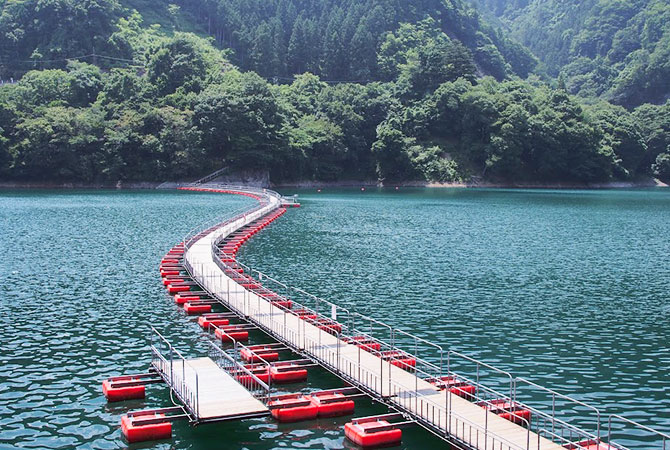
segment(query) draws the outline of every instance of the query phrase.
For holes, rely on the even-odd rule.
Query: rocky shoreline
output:
[[[525,182],[513,183],[480,182],[460,183],[442,183],[419,181],[409,181],[397,183],[384,184],[371,180],[346,180],[334,182],[324,182],[306,181],[274,184],[259,180],[231,183],[250,187],[287,188],[314,189],[335,188],[372,188],[383,187],[387,188],[404,187],[459,188],[487,188],[510,189],[623,189],[661,187],[668,187],[668,185],[656,179],[649,179],[630,182],[583,183],[566,182],[562,183],[529,183]],[[128,182],[106,183],[55,182],[43,181],[0,181],[0,189],[173,189],[190,184],[190,181],[159,182]]]

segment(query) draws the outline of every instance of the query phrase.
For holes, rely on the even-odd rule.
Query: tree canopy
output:
[[[662,0],[584,0],[577,2],[557,0],[473,0],[485,11],[501,20],[511,32],[511,36],[530,48],[541,61],[549,74],[553,76],[561,75],[569,92],[583,96],[599,97],[630,108],[646,103],[664,103],[670,96],[670,4]]]
[[[141,14],[111,0],[86,2],[6,0],[0,19],[0,34],[11,43],[2,46],[2,70],[20,77],[18,83],[0,85],[0,174],[7,179],[100,182],[193,179],[221,167],[268,172],[273,182],[357,180],[458,182],[472,180],[504,182],[600,182],[656,176],[666,180],[670,171],[670,103],[625,109],[601,99],[583,99],[572,94],[575,78],[567,75],[553,87],[532,72],[535,61],[520,44],[505,38],[461,2],[422,1],[412,6],[393,0],[352,2],[274,0],[262,1],[205,0],[169,6],[171,30],[145,23]],[[183,13],[195,22],[207,19],[212,37],[180,31]],[[595,61],[611,43],[605,37],[593,48],[582,42],[579,57]],[[65,22],[52,25],[52,19],[67,13],[89,22],[80,30]],[[68,58],[72,53],[90,51],[95,58]],[[29,57],[33,70],[11,62]],[[512,9],[498,5],[504,15]],[[514,8],[531,7],[520,1]],[[46,57],[58,62],[49,67]]]

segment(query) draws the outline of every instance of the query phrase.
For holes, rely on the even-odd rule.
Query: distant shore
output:
[[[252,187],[285,188],[312,188],[316,189],[333,188],[369,188],[384,187],[388,188],[403,187],[458,188],[489,188],[512,189],[622,189],[660,187],[668,187],[668,185],[656,179],[648,179],[627,182],[587,183],[561,182],[554,183],[522,182],[508,182],[504,183],[490,182],[444,183],[417,181],[381,184],[377,181],[367,180],[347,180],[332,182],[323,182],[307,181],[272,184],[268,186],[257,182],[246,182],[240,181],[228,184],[234,184]],[[178,187],[188,185],[191,181],[175,182],[133,182],[99,183],[20,181],[0,181],[0,189],[174,189]]]

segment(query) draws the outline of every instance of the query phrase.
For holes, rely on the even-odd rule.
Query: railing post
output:
[[[336,368],[338,373],[341,373],[340,364],[340,357],[341,337],[341,332],[337,332],[337,347],[336,364]]]
[[[195,407],[196,413],[197,418],[199,419],[199,388],[198,375],[196,371],[195,375],[196,383],[196,403]]]
[[[486,406],[484,409],[485,413],[485,418],[484,437],[484,450],[486,450],[488,445],[488,416],[489,410]],[[494,446],[495,448],[495,443]]]
[[[173,362],[172,347],[173,346],[169,345],[170,366],[170,382],[171,386],[170,387],[174,386],[173,371]]]

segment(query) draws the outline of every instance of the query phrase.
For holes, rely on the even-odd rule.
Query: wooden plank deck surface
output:
[[[254,417],[269,414],[269,409],[240,384],[228,373],[220,367],[209,357],[200,357],[202,358],[187,359],[183,369],[179,368],[173,372],[173,383],[180,384],[183,379],[189,391],[193,393],[198,392],[198,405],[197,416],[198,420],[223,420],[244,417]],[[160,371],[169,374],[169,362],[164,368],[156,367]]]

